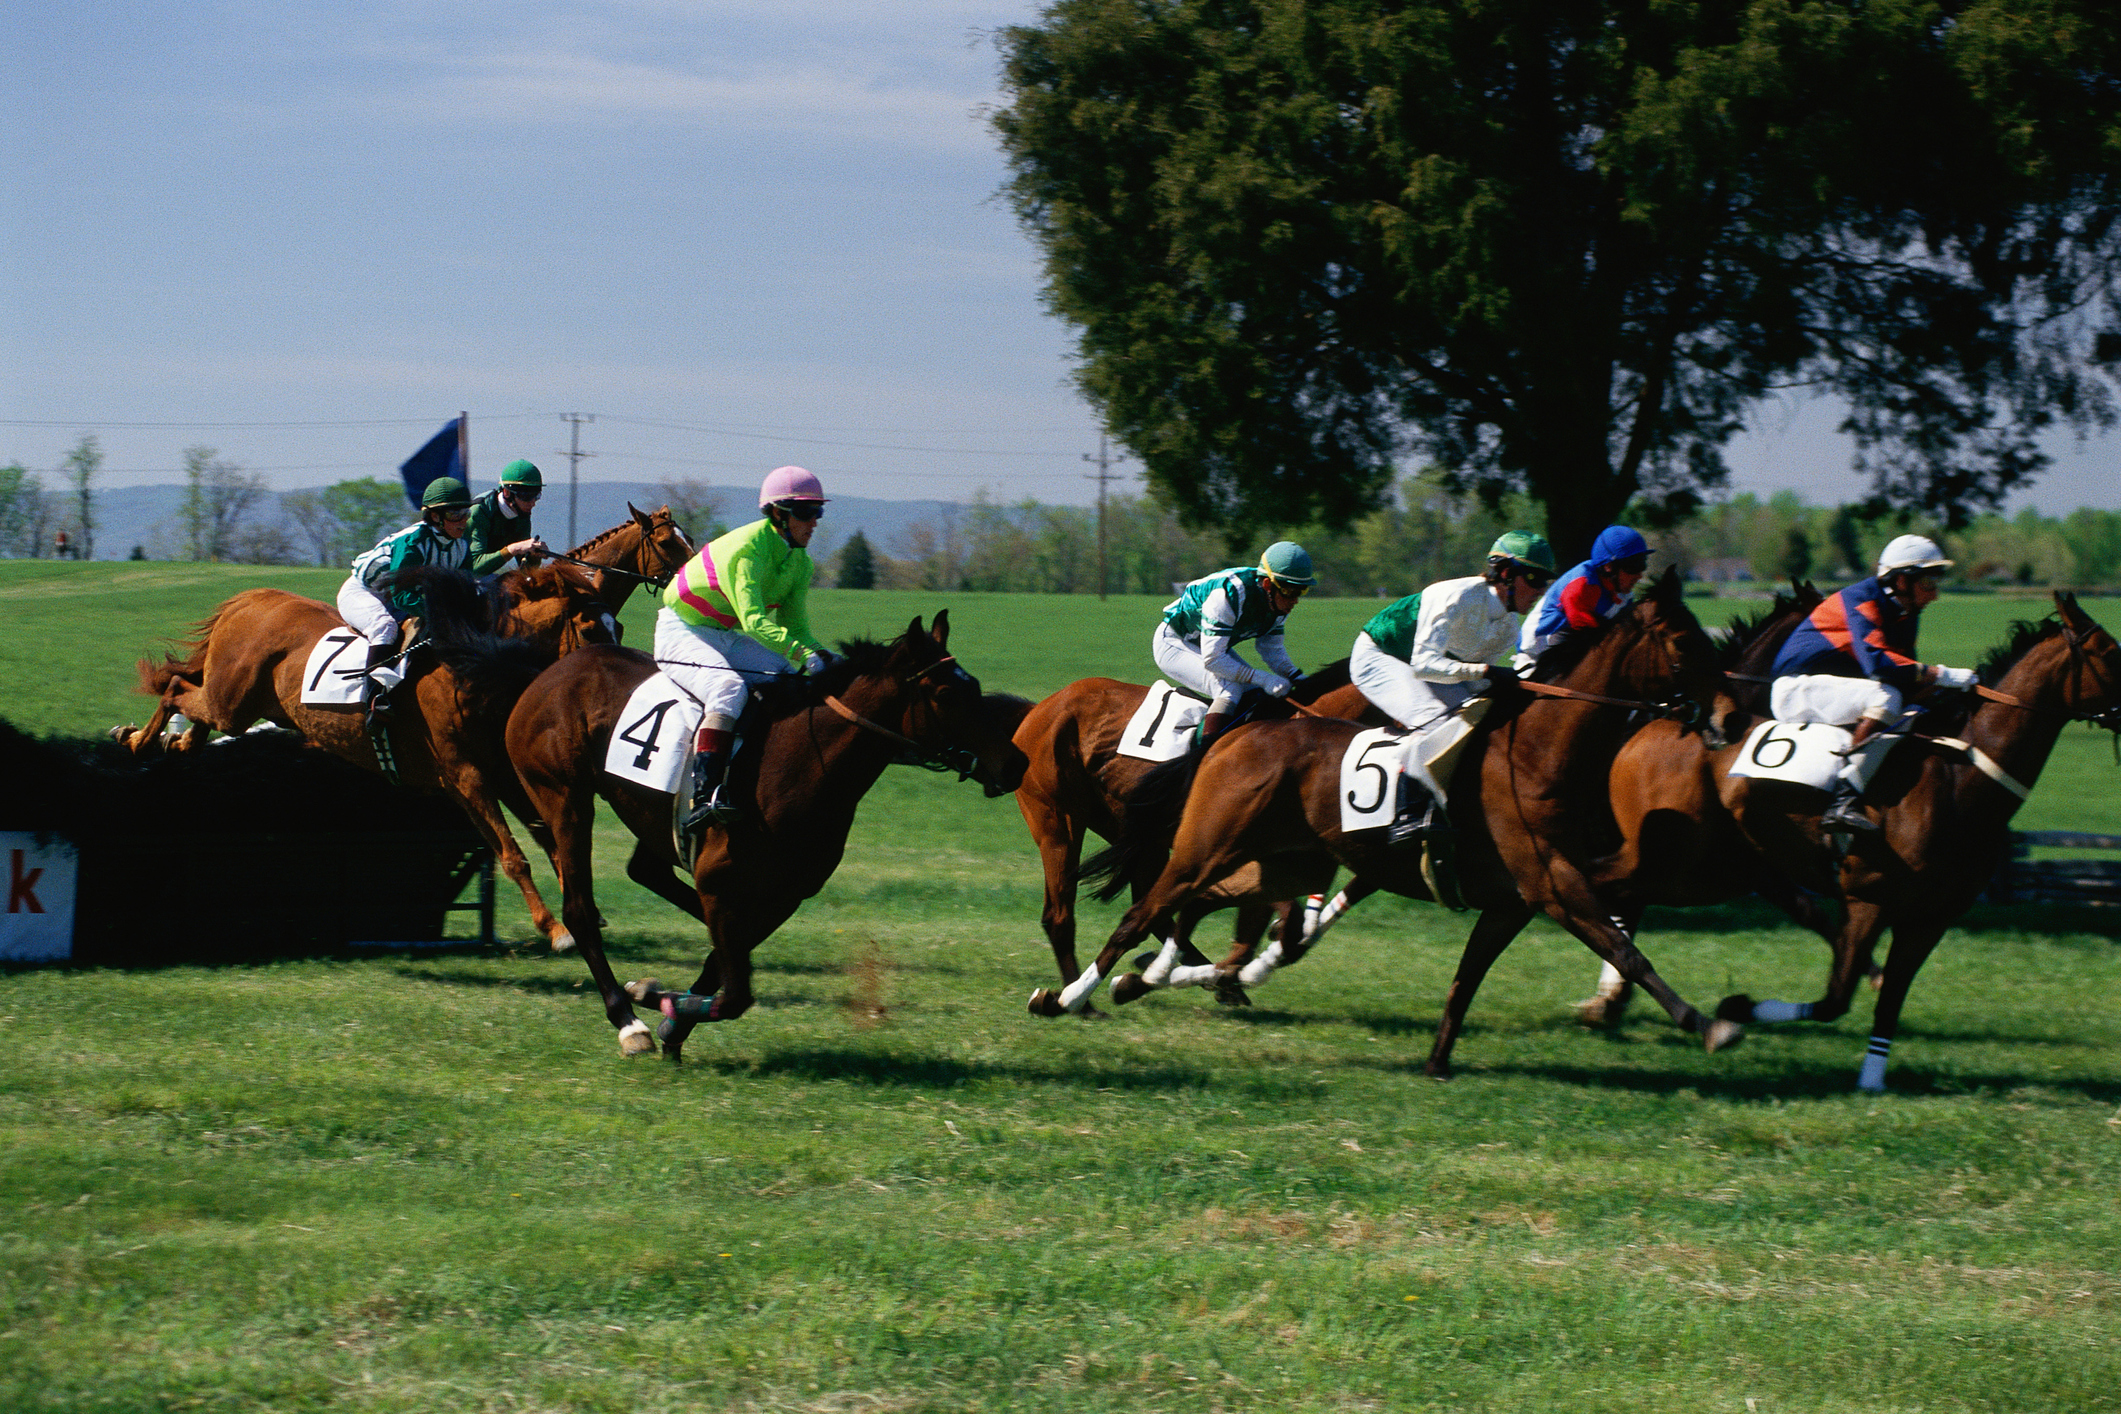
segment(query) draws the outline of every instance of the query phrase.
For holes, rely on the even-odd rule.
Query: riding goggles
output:
[[[793,520],[806,523],[818,520],[824,514],[824,503],[817,501],[783,501],[775,504]]]

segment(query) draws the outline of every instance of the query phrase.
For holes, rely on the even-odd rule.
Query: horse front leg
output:
[[[680,878],[668,854],[644,840],[637,840],[626,867],[627,876],[632,881],[669,902],[698,922],[706,923],[698,891]]]
[[[1484,909],[1470,934],[1447,996],[1432,1048],[1424,1066],[1424,1073],[1434,1079],[1448,1079],[1452,1077],[1451,1055],[1469,1005],[1494,961],[1529,921],[1533,911],[1520,901]]]
[[[473,762],[457,755],[445,737],[435,741],[436,766],[443,783],[492,851],[501,870],[521,893],[534,925],[556,953],[568,951],[576,945],[573,935],[550,911],[535,884],[527,860],[516,841],[482,771]]]
[[[1866,1052],[1859,1074],[1857,1089],[1869,1092],[1884,1092],[1889,1053],[1898,1029],[1901,1012],[1912,980],[1941,939],[1945,926],[1942,922],[1923,919],[1894,922],[1893,935]]]
[[[1777,1024],[1798,1021],[1834,1022],[1847,1013],[1859,981],[1878,972],[1873,963],[1876,941],[1887,925],[1883,908],[1864,900],[1851,900],[1845,909],[1842,927],[1834,940],[1834,955],[1825,994],[1815,1002],[1756,1001],[1742,992],[1726,998],[1718,1007],[1718,1016],[1735,1021]]]
[[[523,779],[540,816],[553,831],[555,865],[562,892],[562,919],[594,981],[609,1021],[617,1031],[621,1054],[630,1057],[655,1051],[654,1036],[634,1012],[633,999],[616,981],[602,947],[602,920],[595,900],[592,861],[593,793],[582,782],[533,782],[527,774]]]
[[[702,888],[699,895],[703,917],[712,940],[711,950],[691,991],[644,996],[663,1011],[665,1019],[656,1029],[669,1061],[681,1064],[683,1047],[692,1030],[699,1024],[735,1020],[754,1004],[752,951],[793,914],[800,901],[727,900]]]
[[[1620,1026],[1633,996],[1634,987],[1610,961],[1603,962],[1592,996],[1571,1005],[1580,1023],[1593,1029],[1614,1030]],[[1622,905],[1611,917],[1614,926],[1632,941],[1639,927],[1644,908],[1640,903]]]

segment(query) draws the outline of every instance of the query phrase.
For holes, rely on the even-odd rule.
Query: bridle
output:
[[[2067,721],[2082,721],[2113,733],[2116,762],[2121,765],[2121,692],[2108,688],[2108,705],[2092,710],[2072,710],[2049,707],[2028,701],[1977,682],[1970,691],[1980,699],[2040,715],[2059,715]],[[2097,661],[2086,651],[2090,635],[2078,631],[2065,620],[2057,619],[2073,660],[2089,666]]]
[[[659,590],[666,587],[685,562],[685,557],[679,557],[674,563],[656,535],[643,531],[644,544],[654,548],[657,558],[663,562],[664,568],[660,574],[648,574],[616,566],[596,564],[562,552],[548,551],[547,558],[576,565],[594,572],[613,575],[651,586]]]
[[[975,777],[980,765],[977,753],[966,747],[951,745],[931,750],[913,739],[863,716],[849,707],[835,695],[824,696],[824,703],[843,718],[857,727],[879,735],[899,746],[901,751],[892,764],[914,765],[936,773],[956,772],[962,780]],[[899,687],[911,687],[939,668],[957,666],[954,655],[946,655],[898,679]],[[960,666],[957,671],[969,679]]]

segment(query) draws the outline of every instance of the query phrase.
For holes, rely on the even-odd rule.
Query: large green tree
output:
[[[1563,553],[1575,553],[1631,498],[1680,513],[1726,478],[1721,452],[1755,401],[1795,385],[1840,397],[1875,503],[1963,518],[2043,467],[2037,436],[2059,418],[2085,427],[2113,420],[2101,361],[2119,353],[2112,302],[2120,154],[2114,28],[2089,0],[1056,0],[1036,23],[1001,35],[1008,103],[996,114],[1018,213],[1045,253],[1049,306],[1079,328],[1079,385],[1187,516],[1238,533],[1371,507],[1408,459],[1432,460],[1492,502],[1517,489],[1537,496]]]

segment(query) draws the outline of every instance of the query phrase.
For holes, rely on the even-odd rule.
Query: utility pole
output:
[[[1107,449],[1107,435],[1101,431],[1099,453],[1094,457],[1083,453],[1081,459],[1098,467],[1097,474],[1085,477],[1098,483],[1097,509],[1098,513],[1098,594],[1101,601],[1107,598],[1107,529],[1106,486],[1109,481],[1116,479],[1109,469],[1113,463],[1125,459],[1109,456]]]
[[[570,485],[567,544],[570,549],[580,544],[577,532],[578,485],[578,463],[584,457],[593,457],[596,453],[582,451],[579,446],[579,427],[585,422],[594,423],[594,414],[567,413],[559,416],[571,425],[571,445],[567,453],[570,463]]]

